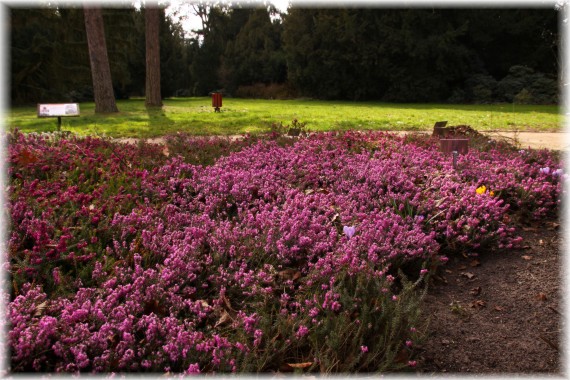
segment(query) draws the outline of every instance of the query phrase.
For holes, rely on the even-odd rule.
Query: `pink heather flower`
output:
[[[367,346],[363,345],[361,347],[360,345],[361,352],[364,353],[368,352],[368,350],[369,350]]]
[[[309,333],[309,329],[305,326],[304,325],[300,325],[297,332],[296,333],[296,337],[299,339],[305,336]]]
[[[395,295],[393,295],[392,298],[393,301],[397,301],[398,299],[399,298]]]
[[[188,374],[196,374],[200,373],[199,363],[194,363],[194,364],[190,364],[186,372]]]
[[[411,327],[410,330],[410,332],[414,333],[418,331],[417,330],[415,327]]]
[[[417,361],[408,361],[408,366],[412,367],[416,367],[417,363]]]
[[[423,269],[420,271],[420,275],[424,275],[424,274],[428,273],[428,269]]]
[[[543,167],[545,168],[540,168],[539,171],[540,173],[545,174],[549,174],[550,172],[550,167]]]
[[[318,315],[319,314],[319,310],[315,307],[313,307],[309,312],[309,316],[312,317],[314,317]]]
[[[59,272],[59,268],[54,268],[52,272],[53,280],[56,285],[59,285],[61,281],[60,273]]]
[[[256,347],[260,345],[263,334],[262,330],[256,329],[254,333],[254,346],[256,346]]]
[[[354,226],[343,226],[343,231],[344,233],[349,239],[353,237],[354,235],[356,230]]]
[[[407,347],[412,347],[413,343],[411,340],[407,340],[405,343]]]

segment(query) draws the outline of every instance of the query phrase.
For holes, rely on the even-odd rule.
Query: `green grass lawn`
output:
[[[307,123],[307,128],[311,131],[346,130],[350,129],[367,130],[431,130],[436,121],[447,120],[449,125],[467,124],[478,130],[562,131],[562,117],[558,106],[515,105],[511,104],[489,105],[411,104],[391,104],[375,102],[354,102],[303,100],[261,100],[224,98],[221,113],[214,113],[209,97],[165,99],[163,110],[146,111],[143,99],[137,99],[118,101],[119,113],[108,115],[94,115],[94,103],[80,103],[81,117],[62,118],[62,129],[84,135],[104,135],[112,137],[154,137],[179,132],[184,132],[197,135],[227,135],[265,132],[269,130],[272,123],[290,124],[294,118]],[[57,118],[37,118],[35,107],[17,107],[9,110],[5,124],[6,129],[18,128],[21,132],[44,132],[57,130]]]

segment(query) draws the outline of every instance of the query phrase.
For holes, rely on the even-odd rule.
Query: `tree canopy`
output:
[[[247,8],[236,6],[197,5],[195,9],[202,19],[202,27],[191,37],[186,36],[181,25],[160,12],[160,77],[162,97],[183,96],[203,96],[222,89],[226,95],[268,97],[298,96],[324,99],[375,100],[395,102],[505,102],[554,103],[558,101],[559,39],[558,12],[553,8],[511,9],[422,8],[412,9],[362,8],[346,6],[342,8],[293,8],[281,15],[272,7]],[[93,98],[87,42],[81,8],[48,6],[39,8],[10,8],[11,98],[12,104],[25,104],[49,101],[85,101]],[[108,54],[115,97],[119,99],[145,95],[145,11],[124,3],[122,8],[103,9]]]

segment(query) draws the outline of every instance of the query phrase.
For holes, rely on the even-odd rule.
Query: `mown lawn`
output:
[[[487,105],[415,104],[391,104],[375,102],[354,102],[303,100],[261,100],[224,98],[221,113],[214,113],[209,97],[165,99],[163,110],[147,111],[143,99],[135,99],[118,101],[119,113],[110,115],[94,115],[94,103],[80,103],[81,116],[77,118],[63,118],[62,129],[85,135],[105,135],[113,137],[154,137],[179,132],[197,135],[225,135],[267,132],[273,123],[290,124],[294,118],[307,123],[307,128],[312,131],[349,130],[430,130],[436,121],[447,120],[450,125],[466,124],[478,130],[556,131],[562,130],[562,117],[558,106],[518,105],[509,104]],[[16,128],[23,132],[44,132],[57,130],[57,119],[37,118],[35,107],[16,107],[9,111],[4,127],[9,130]]]

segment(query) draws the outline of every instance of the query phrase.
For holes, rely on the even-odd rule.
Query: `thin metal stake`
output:
[[[457,169],[457,163],[458,151],[454,151],[452,152],[453,158],[453,168],[456,169]]]

